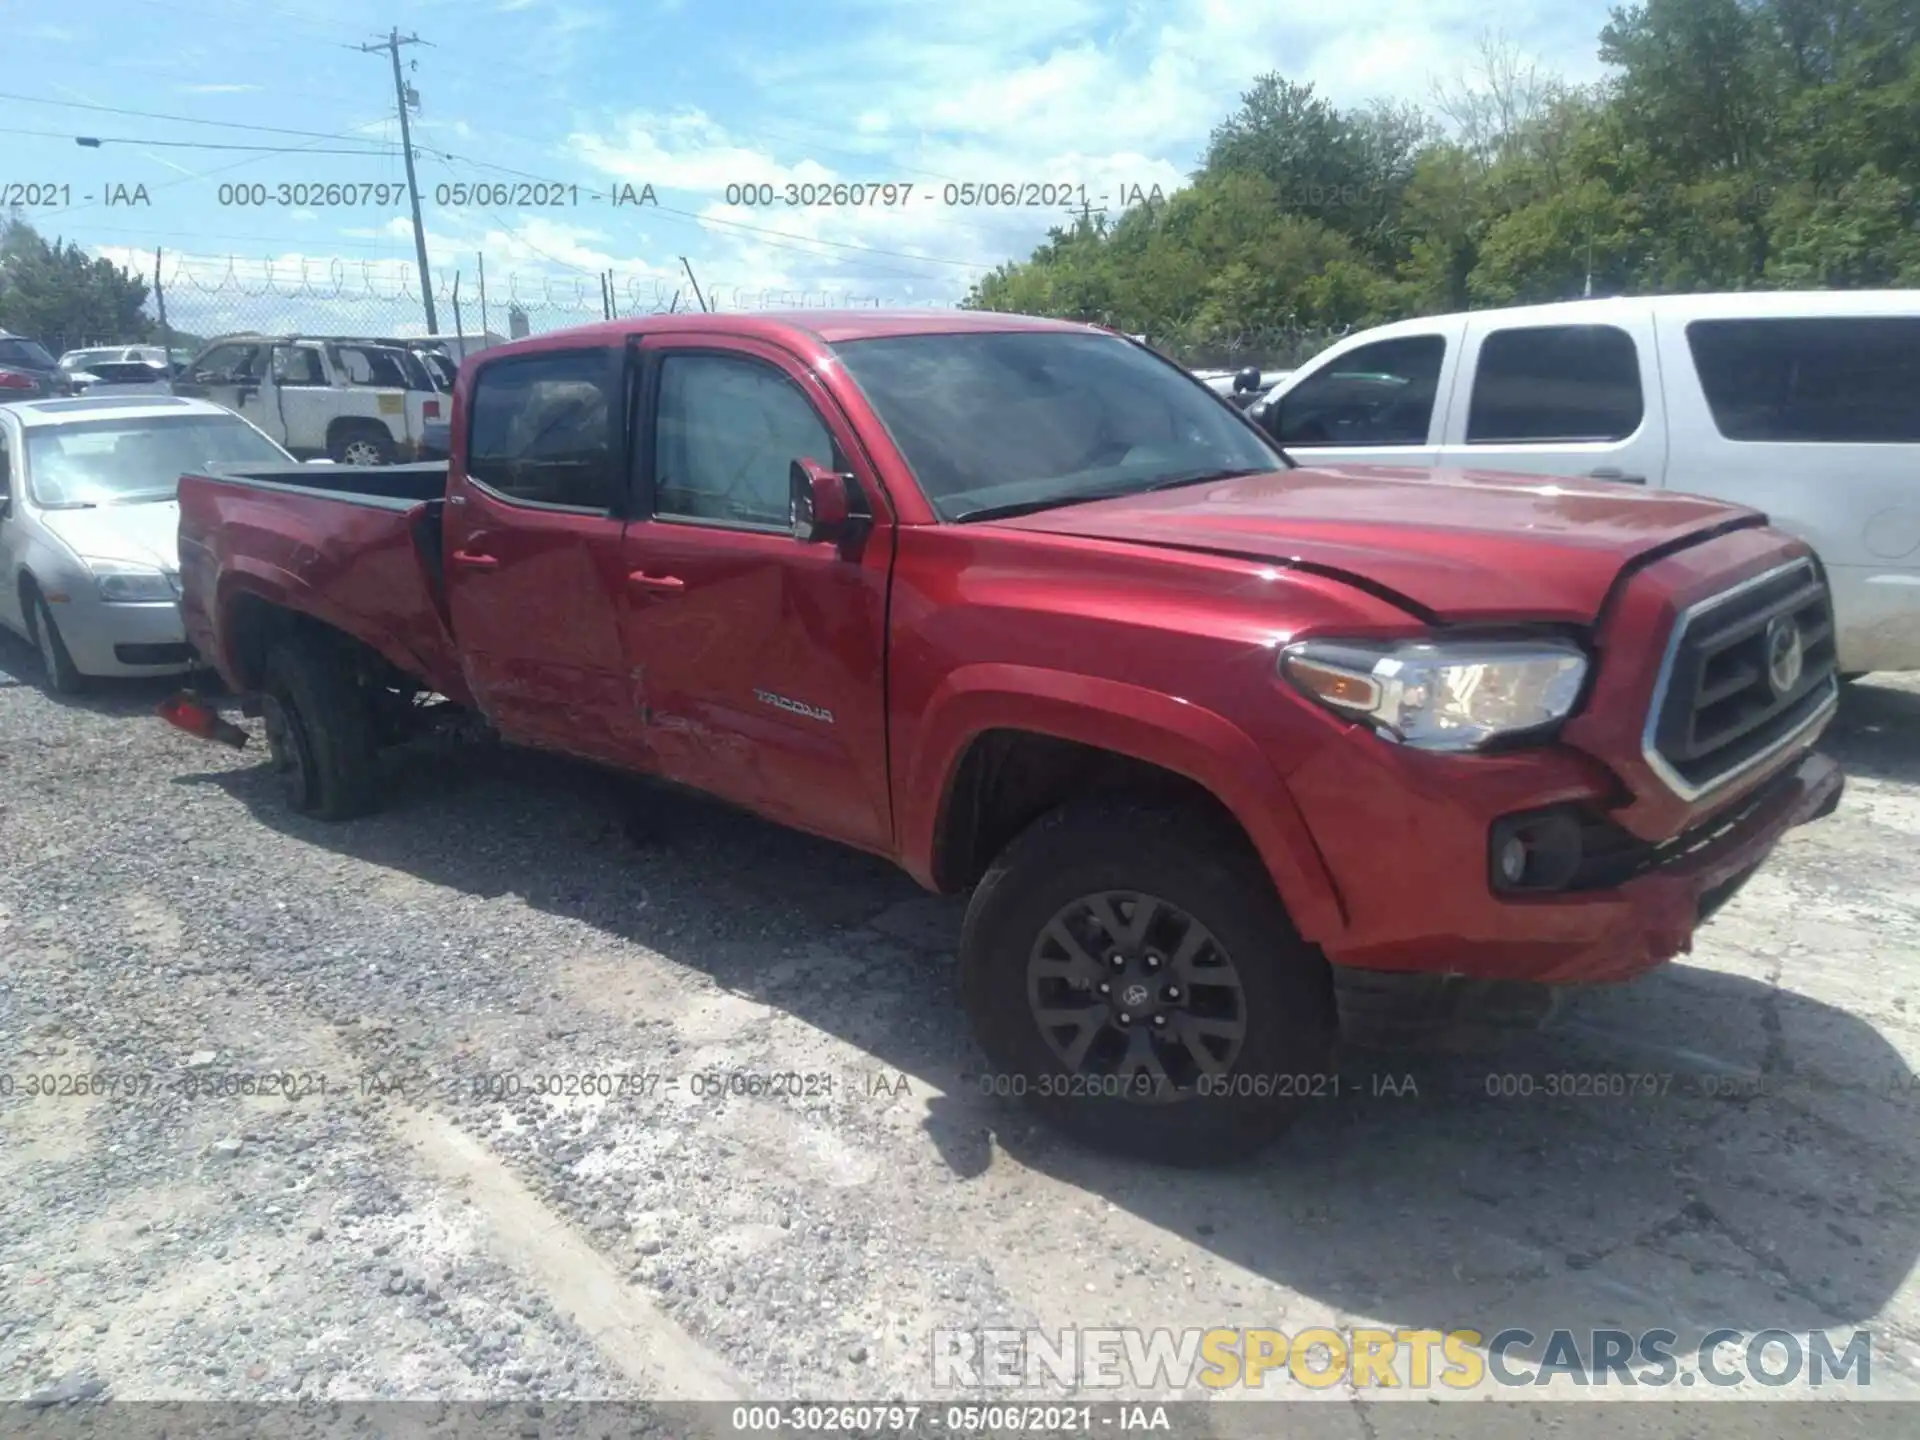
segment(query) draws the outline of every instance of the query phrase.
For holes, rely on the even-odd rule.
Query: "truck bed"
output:
[[[288,488],[357,502],[373,502],[405,509],[419,503],[441,500],[445,493],[448,463],[444,460],[387,466],[354,466],[334,464],[299,464],[275,467],[213,466],[204,473],[204,478],[246,482],[261,487]]]
[[[215,467],[181,476],[179,495],[182,610],[190,642],[237,689],[253,688],[258,679],[235,637],[240,611],[260,603],[313,616],[364,642],[429,689],[463,702],[468,698],[446,616],[441,578],[441,515],[447,471],[445,462],[382,467],[303,465],[272,467]]]

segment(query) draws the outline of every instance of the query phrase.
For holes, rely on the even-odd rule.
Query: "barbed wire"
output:
[[[169,330],[199,337],[241,331],[340,333],[419,333],[426,327],[416,267],[399,259],[162,255],[157,275],[151,259],[129,249],[123,261],[153,287],[144,311],[157,326],[163,304]],[[576,273],[530,270],[483,271],[475,267],[438,268],[429,272],[440,329],[486,330],[508,337],[579,325],[613,316],[647,315],[707,308],[721,310],[884,308],[903,303],[885,296],[846,289],[785,289],[728,284],[724,279],[701,286],[698,296],[683,276],[664,274]]]

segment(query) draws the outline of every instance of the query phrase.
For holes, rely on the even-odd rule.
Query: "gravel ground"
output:
[[[47,698],[25,647],[0,640],[0,1075],[0,1354],[0,1398],[536,1400],[932,1396],[931,1332],[1008,1325],[1529,1327],[1875,1331],[1875,1394],[1920,1399],[1920,1122],[1920,685],[1883,678],[1853,690],[1830,741],[1852,776],[1841,812],[1796,834],[1681,962],[1635,984],[1581,996],[1554,1030],[1489,1055],[1353,1061],[1341,1090],[1253,1165],[1203,1175],[1107,1161],[1058,1140],[979,1088],[953,985],[960,901],[929,898],[884,864],[693,800],[632,794],[585,766],[476,744],[422,746],[396,774],[394,802],[377,817],[330,827],[282,811],[258,755],[194,743],[149,716],[161,687],[116,685],[69,703]],[[1570,1072],[1671,1073],[1664,1097],[1548,1099],[1546,1075]],[[1339,1390],[1336,1434],[1444,1433],[1381,1421],[1391,1399]],[[107,1075],[114,1094],[27,1096],[27,1075]],[[799,1077],[774,1096],[700,1083],[732,1072]],[[1524,1077],[1532,1095],[1489,1096],[1489,1073]]]

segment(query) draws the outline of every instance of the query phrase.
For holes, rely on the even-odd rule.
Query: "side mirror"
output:
[[[790,522],[793,538],[804,543],[834,542],[846,538],[856,526],[853,504],[856,483],[851,475],[833,471],[810,459],[795,459],[790,466]]]

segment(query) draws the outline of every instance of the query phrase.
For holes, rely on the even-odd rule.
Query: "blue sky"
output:
[[[1425,98],[1432,79],[1462,65],[1491,28],[1570,80],[1599,78],[1595,41],[1607,7],[1596,0],[1159,0],[806,1],[586,0],[97,0],[59,7],[44,0],[0,0],[8,63],[1,78],[0,181],[68,187],[24,215],[38,227],[147,270],[157,244],[193,275],[250,278],[349,274],[406,289],[414,250],[405,204],[223,206],[219,186],[327,183],[398,186],[403,180],[387,56],[353,50],[395,23],[431,42],[402,51],[422,104],[414,123],[431,263],[443,287],[458,269],[468,298],[482,253],[496,302],[510,281],[532,296],[590,294],[597,311],[599,271],[615,271],[626,308],[667,302],[683,285],[682,254],[721,306],[865,299],[910,304],[952,302],[988,266],[1029,252],[1061,210],[946,205],[949,182],[1049,182],[1110,204],[1124,186],[1178,185],[1248,81],[1269,68],[1316,85],[1339,102]],[[912,184],[905,203],[850,207],[727,206],[726,185],[839,182]],[[540,180],[580,187],[538,209],[492,195],[460,207],[441,186]],[[608,187],[651,183],[659,207],[611,206]],[[304,133],[287,135],[76,108],[83,104]],[[145,185],[148,205],[107,204],[110,187]],[[283,155],[182,144],[290,146]]]

